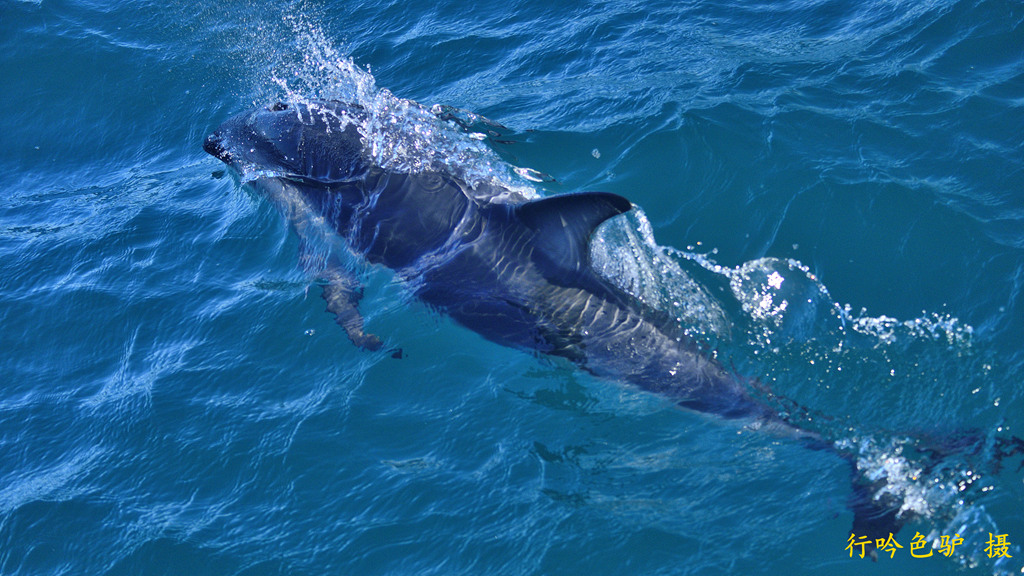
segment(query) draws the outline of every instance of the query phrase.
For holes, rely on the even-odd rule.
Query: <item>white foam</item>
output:
[[[475,132],[468,134],[459,123],[440,119],[447,107],[428,107],[407,99],[398,98],[386,89],[378,88],[371,71],[362,68],[335,46],[317,26],[298,15],[285,17],[293,32],[301,59],[277,63],[271,75],[271,81],[283,94],[283,99],[296,103],[310,103],[317,100],[338,100],[360,105],[368,113],[358,126],[374,164],[395,173],[441,172],[450,174],[469,184],[475,199],[487,202],[515,202],[540,197],[532,185],[534,171],[510,166],[488,147],[485,136]]]
[[[591,244],[591,257],[594,268],[604,277],[649,306],[674,318],[691,336],[714,342],[729,339],[730,322],[724,309],[705,287],[684,270],[675,252],[659,245],[655,242],[651,225],[642,209],[635,206],[625,217],[613,218],[599,228]]]
[[[911,339],[922,339],[940,341],[957,348],[970,347],[974,330],[970,325],[965,325],[953,316],[932,313],[911,320],[903,321],[883,315],[876,317],[866,316],[863,309],[858,317],[851,314],[851,308],[847,305],[842,309],[844,317],[853,331],[873,338],[881,344],[890,345],[902,340]]]
[[[858,472],[871,482],[881,485],[874,497],[878,499],[890,498],[901,503],[898,515],[908,521],[925,519],[934,527],[927,536],[936,551],[940,548],[940,536],[960,536],[964,541],[954,549],[949,558],[968,568],[983,567],[995,574],[1020,573],[1019,560],[988,557],[985,551],[989,534],[1000,534],[999,529],[983,504],[974,501],[965,493],[974,484],[984,484],[983,475],[976,469],[962,462],[939,463],[933,462],[926,467],[904,454],[913,441],[907,438],[892,438],[884,440],[868,436],[846,438],[836,442],[836,448],[855,454]],[[1012,545],[1010,555],[1016,557],[1020,547]],[[987,487],[981,487],[980,492],[987,492]]]

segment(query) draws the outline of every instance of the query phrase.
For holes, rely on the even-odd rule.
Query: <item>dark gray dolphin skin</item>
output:
[[[589,264],[589,244],[592,233],[603,221],[629,211],[633,204],[619,195],[597,192],[568,194],[514,204],[481,202],[465,182],[443,173],[395,174],[371,164],[356,122],[366,116],[360,107],[334,101],[276,105],[243,113],[227,121],[205,140],[204,150],[239,171],[263,171],[251,183],[271,198],[305,242],[331,236],[340,237],[352,251],[366,261],[393,269],[419,299],[487,338],[504,345],[568,359],[589,372],[665,396],[685,408],[773,431],[815,449],[833,451],[856,468],[853,456],[844,455],[825,439],[789,424],[749,394],[751,383],[730,373],[700,350],[675,322],[602,278]],[[365,332],[357,304],[362,292],[355,277],[331,259],[310,269],[326,282],[323,297],[352,342],[371,351],[381,348],[381,340]],[[854,533],[876,539],[898,531],[897,504],[875,498],[875,490],[856,475],[850,507],[854,513]]]

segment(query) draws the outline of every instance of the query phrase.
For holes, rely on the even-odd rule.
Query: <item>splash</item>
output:
[[[737,326],[743,330],[751,347],[775,352],[780,343],[821,340],[840,347],[843,340],[865,348],[889,347],[916,342],[934,342],[963,352],[971,348],[974,329],[952,316],[928,313],[910,320],[900,320],[886,316],[869,316],[866,309],[854,314],[851,306],[836,303],[825,286],[807,266],[795,259],[761,258],[733,267],[718,264],[710,254],[658,245],[647,217],[639,207],[635,208],[626,218],[613,219],[600,228],[595,237],[592,257],[595,267],[604,277],[650,306],[672,316],[691,333],[721,342],[731,341]]]
[[[274,65],[270,77],[284,99],[296,103],[312,103],[318,100],[337,100],[357,104],[367,112],[357,123],[373,163],[391,172],[400,173],[436,172],[449,174],[469,184],[474,198],[484,202],[520,202],[540,196],[532,185],[534,171],[512,166],[502,160],[487,144],[486,139],[497,125],[476,114],[452,114],[454,108],[437,104],[427,107],[411,100],[399,98],[386,89],[378,88],[371,72],[355,64],[352,58],[334,46],[319,27],[300,14],[290,15],[284,17],[294,37],[296,59],[284,59]]]
[[[591,252],[595,268],[607,279],[655,309],[671,314],[692,337],[729,351],[730,359],[745,356],[760,358],[751,365],[760,375],[777,371],[783,378],[794,377],[793,368],[803,363],[809,375],[835,386],[840,401],[828,396],[823,403],[844,413],[844,403],[859,404],[855,390],[842,385],[883,387],[889,382],[876,379],[876,374],[890,375],[898,387],[907,389],[930,384],[929,369],[948,375],[948,358],[956,358],[959,369],[972,354],[974,329],[953,316],[927,313],[908,321],[853,312],[849,305],[839,304],[807,265],[793,259],[761,258],[732,267],[716,263],[714,255],[658,246],[646,216],[637,207],[629,217],[611,220],[597,232]],[[985,551],[987,535],[1001,533],[984,504],[985,495],[992,490],[998,461],[982,446],[994,442],[999,428],[958,444],[964,438],[946,438],[935,446],[920,438],[859,430],[868,419],[822,414],[783,397],[785,392],[765,399],[791,422],[834,439],[836,448],[854,459],[857,474],[876,490],[872,497],[899,507],[899,517],[909,525],[899,536],[905,547],[919,528],[939,557],[940,537],[959,535],[965,542],[949,555],[952,562],[996,574],[1022,573],[1015,559],[989,558]],[[906,410],[925,421],[926,411],[897,396]],[[821,391],[810,389],[794,397],[803,399]],[[816,350],[810,361],[800,355],[808,349]],[[790,383],[771,380],[785,388]],[[908,363],[912,367],[895,376]],[[1009,553],[1017,557],[1016,546]]]
[[[943,554],[965,568],[980,568],[998,575],[1020,574],[1024,567],[1020,559],[1020,546],[1010,545],[1009,557],[990,557],[986,551],[989,535],[1001,533],[985,506],[970,494],[983,494],[994,489],[993,483],[987,479],[989,473],[972,464],[962,455],[950,455],[936,461],[933,454],[919,451],[922,442],[908,437],[883,439],[872,436],[857,436],[838,440],[835,447],[855,455],[858,472],[868,481],[880,486],[874,497],[902,503],[898,515],[911,524],[903,541],[924,529],[918,521],[925,520],[931,527],[924,536],[933,555]],[[943,551],[943,537],[964,539],[958,546]]]
[[[871,338],[881,345],[889,346],[908,339],[930,340],[945,343],[957,349],[965,349],[971,346],[974,331],[973,327],[963,324],[956,318],[948,315],[932,314],[906,321],[902,321],[885,316],[869,317],[864,309],[855,317],[851,312],[851,308],[847,305],[842,310],[842,316],[854,332]]]
[[[730,338],[731,323],[724,307],[712,294],[708,287],[697,281],[685,266],[685,262],[673,257],[673,252],[655,243],[652,226],[642,209],[636,206],[624,217],[611,219],[597,230],[591,245],[591,261],[597,272],[621,289],[637,298],[646,305],[667,314],[682,326],[689,336],[710,346]]]

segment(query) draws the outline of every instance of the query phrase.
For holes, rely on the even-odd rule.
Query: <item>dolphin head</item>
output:
[[[268,176],[289,178],[324,183],[350,181],[364,176],[370,165],[365,157],[363,142],[357,127],[367,116],[362,107],[334,101],[318,101],[292,104],[279,102],[265,108],[254,109],[230,118],[205,139],[203,146],[205,151],[237,170],[243,178],[250,180]]]

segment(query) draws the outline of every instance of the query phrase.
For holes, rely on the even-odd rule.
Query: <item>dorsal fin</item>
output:
[[[630,201],[616,194],[601,192],[584,192],[549,197],[531,201],[516,207],[515,212],[520,221],[535,231],[534,247],[541,257],[561,273],[575,273],[589,266],[589,243],[594,230],[603,222],[613,216],[627,212],[633,207]]]

